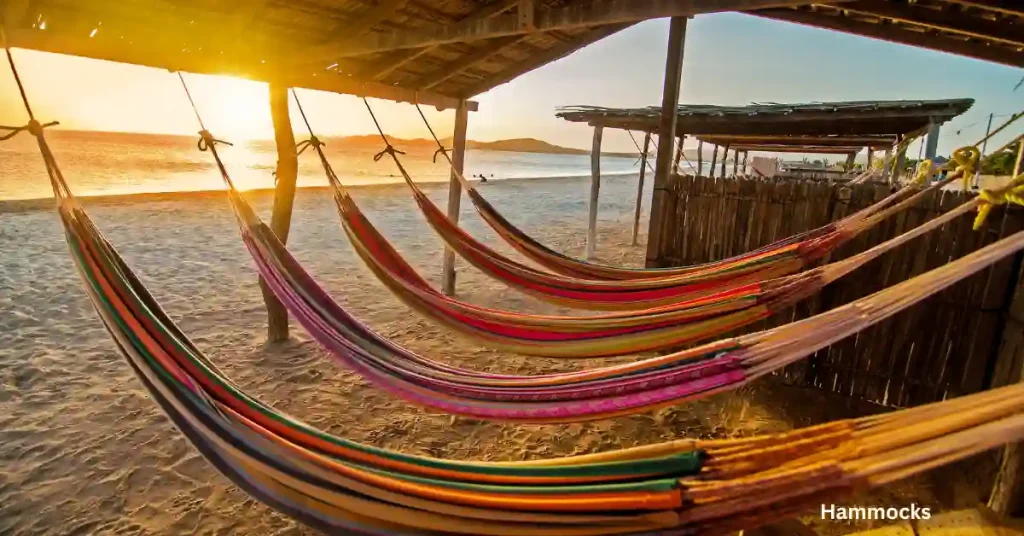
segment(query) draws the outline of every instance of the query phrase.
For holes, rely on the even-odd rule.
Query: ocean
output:
[[[224,188],[210,155],[196,149],[197,137],[52,130],[46,134],[75,193],[80,196],[218,190]],[[565,155],[469,150],[466,157],[465,173],[469,178],[484,174],[488,180],[589,177],[591,158],[587,155]],[[47,198],[52,195],[35,142],[30,136],[22,134],[0,145],[0,200]],[[254,140],[218,147],[233,179],[240,189],[272,188],[276,151],[272,141]],[[388,158],[373,161],[375,149],[362,146],[356,149],[326,140],[325,152],[343,183],[352,186],[401,182],[395,164]],[[420,182],[442,182],[448,180],[448,167],[441,156],[436,163],[432,161],[433,153],[417,146],[400,157],[413,178]],[[316,156],[308,152],[300,156],[298,185],[302,187],[327,185]],[[640,168],[635,158],[604,156],[601,161],[602,177],[636,175]],[[396,148],[406,150],[399,143]]]

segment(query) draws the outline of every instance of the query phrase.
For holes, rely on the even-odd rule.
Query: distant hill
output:
[[[519,138],[486,142],[467,140],[467,148],[475,150],[491,151],[522,152],[548,154],[589,155],[591,151],[559,146],[535,138]],[[436,147],[436,143],[432,140],[420,138],[412,139],[395,138],[388,136],[389,142],[399,150],[433,151]],[[380,149],[382,144],[380,137],[376,135],[359,135],[334,138],[337,144],[352,147],[363,147]],[[637,157],[639,153],[625,153],[603,152],[605,156]],[[452,143],[451,137],[441,140],[445,147],[450,148]]]

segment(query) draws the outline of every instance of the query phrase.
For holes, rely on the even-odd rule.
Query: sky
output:
[[[973,109],[942,127],[938,153],[946,154],[983,136],[990,113],[997,114],[993,124],[1024,108],[1024,87],[1013,90],[1024,75],[1024,70],[966,58],[740,14],[730,13],[699,16],[689,21],[680,103],[738,105],[756,102],[794,102],[850,100],[975,98]],[[565,146],[590,149],[592,130],[584,124],[570,123],[553,117],[558,106],[581,104],[615,107],[640,107],[660,104],[668,29],[667,19],[644,22],[477,97],[480,110],[470,115],[469,138],[481,141],[529,136]],[[193,134],[199,129],[176,75],[162,70],[16,49],[15,56],[39,119],[60,121],[64,128],[126,132]],[[209,129],[223,139],[272,138],[266,85],[234,78],[185,74],[190,89]],[[356,97],[300,90],[299,95],[314,127],[321,136],[372,133],[374,128],[362,103]],[[370,100],[387,134],[407,138],[429,136],[412,105]],[[10,73],[4,68],[0,72],[0,124],[23,124],[26,120]],[[612,151],[636,150],[626,133],[611,129],[604,136],[604,149]],[[438,135],[450,134],[455,113],[427,111]],[[992,140],[997,145],[1024,131],[1023,124]],[[301,136],[298,114],[293,108],[296,136]],[[915,158],[917,144],[907,153]]]

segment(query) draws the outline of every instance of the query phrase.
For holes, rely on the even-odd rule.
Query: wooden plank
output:
[[[525,28],[520,23],[518,15],[502,15],[470,22],[444,25],[429,31],[398,31],[380,32],[362,39],[359,45],[340,50],[329,46],[314,47],[309,52],[310,57],[328,59],[351,57],[401,49],[416,48],[544,31],[589,28],[602,25],[630,24],[656,18],[679,17],[691,17],[699,14],[802,5],[807,0],[649,0],[643,3],[632,0],[598,0],[590,2],[556,8],[538,9],[534,15],[532,28]]]
[[[1012,19],[1004,21],[998,21],[925,7],[917,7],[913,4],[900,4],[886,1],[872,0],[861,0],[845,4],[842,9],[850,13],[865,14],[935,30],[963,35],[967,37],[1000,42],[1019,47],[1024,46],[1024,29],[1018,24],[1014,24]]]
[[[483,63],[525,41],[530,36],[506,36],[494,40],[485,46],[474,50],[460,59],[454,62],[443,65],[435,71],[411,84],[422,89],[430,89],[465,71]]]
[[[468,124],[468,108],[465,103],[456,109],[455,123],[453,136],[452,159],[452,167],[454,168],[450,174],[447,211],[447,215],[450,220],[457,224],[459,221],[461,201],[461,183],[456,175],[463,173],[465,159]],[[449,296],[453,296],[455,292],[456,273],[455,268],[455,252],[450,248],[446,246],[443,254],[442,277],[442,291]]]

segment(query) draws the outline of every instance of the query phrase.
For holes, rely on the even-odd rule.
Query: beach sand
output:
[[[0,534],[294,535],[315,533],[249,498],[213,470],[159,411],[117,352],[88,302],[72,266],[56,215],[51,210],[30,210],[34,203],[0,205]],[[85,202],[98,225],[197,346],[239,384],[263,400],[331,433],[385,448],[454,459],[513,460],[593,452],[685,437],[721,438],[779,431],[878,410],[816,389],[788,388],[769,378],[740,391],[647,414],[583,424],[537,426],[487,423],[428,412],[382,393],[349,372],[337,368],[300,328],[293,328],[293,340],[279,345],[264,345],[265,316],[253,266],[240,241],[222,192],[93,199]],[[414,315],[387,293],[354,256],[340,229],[330,200],[323,190],[302,190],[298,195],[289,246],[303,264],[340,302],[381,334],[414,350],[463,367],[510,373],[531,374],[606,364],[616,359],[577,361],[518,356],[489,350]],[[584,250],[586,181],[578,180],[489,181],[484,193],[526,230],[557,249],[577,256]],[[985,499],[994,462],[989,454],[857,497],[850,504],[866,506],[919,504],[945,508],[967,507]],[[436,285],[440,279],[441,242],[425,226],[403,186],[357,188],[356,200],[399,250]],[[616,178],[603,184],[598,254],[601,262],[636,266],[643,260],[644,246],[629,246],[634,178]],[[533,312],[560,311],[497,283],[459,261],[458,296],[474,303]],[[464,202],[463,219],[472,232],[494,246],[499,242]],[[823,523],[815,513],[804,519],[829,534],[850,531],[842,522]],[[253,194],[254,203],[266,215],[271,196]],[[426,187],[436,201],[447,197],[444,186]]]

